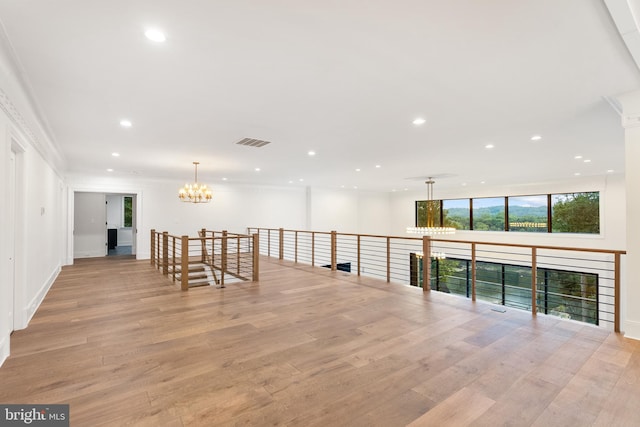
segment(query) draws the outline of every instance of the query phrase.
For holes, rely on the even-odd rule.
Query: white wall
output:
[[[208,183],[213,189],[214,194],[212,202],[207,204],[196,204],[181,202],[177,197],[177,191],[184,183],[176,181],[164,181],[126,178],[117,176],[95,177],[80,175],[69,175],[67,179],[71,193],[81,191],[133,193],[138,195],[137,258],[142,259],[149,258],[149,240],[150,230],[165,231],[175,235],[195,235],[199,229],[204,228],[234,232],[245,233],[248,226],[270,228],[325,230],[335,229],[340,232],[382,234],[388,233],[390,213],[388,193],[361,192],[348,190],[310,189],[303,187],[279,187],[257,186],[223,183]]]
[[[74,193],[74,225],[73,230],[74,252],[74,258],[102,257],[106,255],[106,227],[107,219],[106,215],[105,194],[101,193],[81,192]]]

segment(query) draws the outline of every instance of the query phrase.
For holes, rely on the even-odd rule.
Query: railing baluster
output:
[[[532,246],[531,251],[531,255],[532,259],[531,264],[531,299],[532,297],[531,305],[532,315],[535,316],[537,315],[537,248]]]
[[[151,252],[150,264],[155,267],[155,253],[156,237],[156,233],[155,229],[151,229],[150,240],[150,254]]]
[[[621,272],[621,257],[620,253],[615,253],[614,258],[614,331],[618,333],[620,332],[620,317],[621,303],[620,305],[621,298],[620,294]]]
[[[424,292],[432,290],[430,284],[431,280],[431,240],[430,236],[423,236],[423,291]]]
[[[162,235],[162,272],[163,276],[167,277],[168,275],[168,232],[164,231]]]
[[[476,243],[472,243],[471,246],[471,291],[472,301],[476,302],[476,271],[477,273],[476,266]]]
[[[189,238],[186,234],[181,237],[181,291],[187,291],[189,286],[188,280],[189,278]]]
[[[391,254],[390,241],[390,237],[386,237],[386,268],[387,272],[386,273],[386,278],[388,284],[390,281],[391,275],[390,260]]]

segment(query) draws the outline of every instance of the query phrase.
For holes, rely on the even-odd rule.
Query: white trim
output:
[[[61,271],[61,267],[57,266],[55,269],[32,300],[30,302],[28,306],[24,308],[24,317],[26,320],[25,324],[20,329],[27,328],[28,324],[35,314],[53,284]]]
[[[1,338],[0,339],[0,367],[2,366],[5,360],[9,357],[10,353],[10,335],[7,335]]]

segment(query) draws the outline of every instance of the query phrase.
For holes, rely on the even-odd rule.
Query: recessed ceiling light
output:
[[[486,183],[486,181],[482,181],[479,183],[484,184]]]
[[[543,138],[539,135],[535,135],[531,137],[532,142],[533,141],[537,141],[542,139]]]
[[[290,184],[293,184],[293,181],[291,180],[287,182]]]
[[[341,188],[345,188],[345,185],[341,185]]]
[[[463,183],[460,185],[465,186],[467,185],[467,183]]]
[[[584,163],[591,163],[591,160],[590,159],[586,159],[585,158]]]
[[[404,188],[404,191],[408,191],[408,188]]]
[[[612,173],[615,171],[613,169],[609,169],[608,168],[607,173]]]
[[[308,151],[308,155],[311,156],[315,156],[316,154],[316,152],[314,151]]]
[[[150,28],[145,31],[145,36],[150,40],[155,42],[160,43],[164,42],[166,39],[166,37],[164,33],[158,29]]]
[[[305,179],[301,178],[300,177],[299,182],[303,182],[304,180]]]
[[[354,170],[357,172],[360,172],[361,170],[362,169],[358,168]]]
[[[582,159],[583,156],[581,155],[577,155],[573,158],[576,159]]]
[[[128,128],[132,127],[132,122],[130,120],[124,119],[120,121],[120,125],[123,127]]]
[[[488,144],[484,146],[486,147],[484,148],[489,149],[493,149],[495,147],[494,144]]]
[[[113,152],[112,155],[114,157],[119,157],[120,155],[119,153],[115,152]]]
[[[423,124],[427,122],[426,121],[424,118],[417,117],[419,118],[414,119],[412,123],[415,125],[419,125],[418,126]]]
[[[225,177],[222,178],[223,181],[227,181],[229,179]]]
[[[255,171],[258,172],[261,170],[258,166],[256,169],[255,167]]]
[[[359,187],[355,186],[352,188],[356,189]]]
[[[375,168],[381,168],[381,165],[375,165]]]
[[[575,176],[579,176],[582,174],[579,172],[574,173]]]
[[[107,170],[107,172],[113,172],[113,169],[109,168],[105,170]]]

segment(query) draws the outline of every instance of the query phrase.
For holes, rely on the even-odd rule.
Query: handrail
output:
[[[609,319],[612,310],[603,309],[604,318],[598,317],[603,322],[610,322],[616,332],[620,331],[621,256],[627,253],[623,250],[492,242],[408,236],[390,236],[374,234],[346,233],[275,228],[247,227],[248,233],[267,234],[267,247],[259,248],[261,253],[271,256],[271,251],[277,249],[278,258],[316,265],[324,265],[336,271],[341,259],[355,265],[354,273],[361,275],[368,268],[368,275],[384,279],[388,282],[398,282],[405,283],[410,271],[407,259],[410,253],[432,254],[439,249],[454,252],[460,258],[470,261],[468,282],[471,286],[467,294],[474,302],[478,296],[486,299],[486,295],[477,293],[479,263],[498,262],[531,268],[530,301],[531,312],[534,316],[544,308],[538,306],[538,299],[543,291],[546,299],[549,294],[548,289],[538,289],[538,268],[578,273],[597,274],[598,280],[597,311],[602,306],[613,307],[613,317]],[[429,291],[432,277],[431,262],[422,262],[421,273],[424,293]],[[575,254],[566,257],[565,252]],[[597,267],[601,263],[606,267]]]
[[[192,273],[198,275],[198,284],[215,284],[224,289],[226,280],[259,281],[259,235],[229,233],[225,230],[221,231],[206,230],[204,228],[198,231],[198,237],[178,236],[152,229],[150,237],[151,249],[151,265],[160,270],[165,277],[169,277],[173,282],[180,281],[181,290],[187,291],[194,282],[189,278]]]

